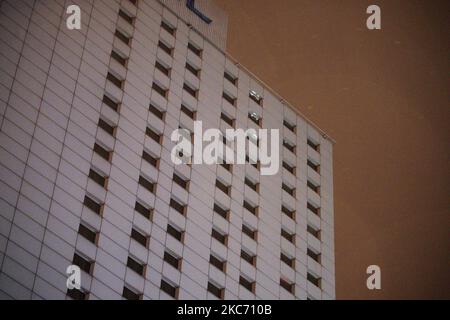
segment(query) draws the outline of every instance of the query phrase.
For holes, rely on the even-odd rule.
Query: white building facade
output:
[[[225,53],[227,16],[210,1],[159,0],[78,0],[72,1],[2,0],[0,7],[0,299],[335,299],[332,141],[319,129]],[[202,121],[204,128],[280,129],[280,167],[276,175],[261,175],[259,164],[174,165],[170,156],[174,144],[169,137],[177,127],[193,131],[194,121]],[[81,9],[81,30],[68,30],[66,7],[76,3]],[[68,265],[78,265],[81,271],[81,289],[67,290]]]

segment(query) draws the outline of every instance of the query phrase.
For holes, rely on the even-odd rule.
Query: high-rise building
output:
[[[77,1],[2,0],[0,7],[0,298],[27,299],[335,299],[333,208],[332,140],[261,81],[225,53],[227,17],[211,0],[101,0]],[[273,175],[261,175],[261,164],[175,164],[171,159],[173,130],[181,128],[194,132],[194,121],[202,121],[203,129],[217,128],[223,131],[230,128],[279,129],[279,171]],[[72,264],[80,267],[81,289],[68,289],[68,269]],[[79,5],[81,29],[74,28],[78,11],[69,5]],[[69,282],[77,284],[75,270]]]

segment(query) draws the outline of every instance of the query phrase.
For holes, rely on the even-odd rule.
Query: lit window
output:
[[[251,99],[259,105],[263,104],[262,103],[262,97],[253,90],[252,89],[249,93],[249,95],[250,99]]]
[[[249,119],[253,122],[259,126],[261,126],[262,118],[255,112],[250,112],[248,115]]]

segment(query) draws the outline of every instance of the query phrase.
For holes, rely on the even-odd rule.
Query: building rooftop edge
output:
[[[230,54],[218,46],[212,41],[189,23],[176,12],[167,6],[160,0],[158,1],[161,5],[173,14],[179,19],[183,21],[190,29],[194,31],[201,36],[211,45],[217,50],[223,54],[227,58],[233,62],[236,66],[243,70],[247,73],[255,80],[266,89],[276,97],[282,104],[287,106],[295,112],[300,116],[310,125],[320,132],[323,138],[329,140],[332,144],[336,144],[336,140],[329,135],[310,119],[306,116],[299,110],[290,103],[272,88],[262,80],[246,67],[240,63]]]

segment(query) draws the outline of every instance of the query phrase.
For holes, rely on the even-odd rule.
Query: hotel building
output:
[[[1,0],[0,8],[0,299],[335,299],[332,150],[333,140],[225,52],[227,15],[210,0],[54,0]],[[279,172],[274,175],[260,175],[260,164],[174,165],[170,155],[174,144],[169,137],[176,128],[192,129],[195,120],[201,120],[204,128],[253,128],[279,129]],[[67,290],[68,265],[78,265],[81,271],[81,289]],[[81,9],[81,30],[69,29],[66,22],[72,15],[65,10],[74,3]]]

